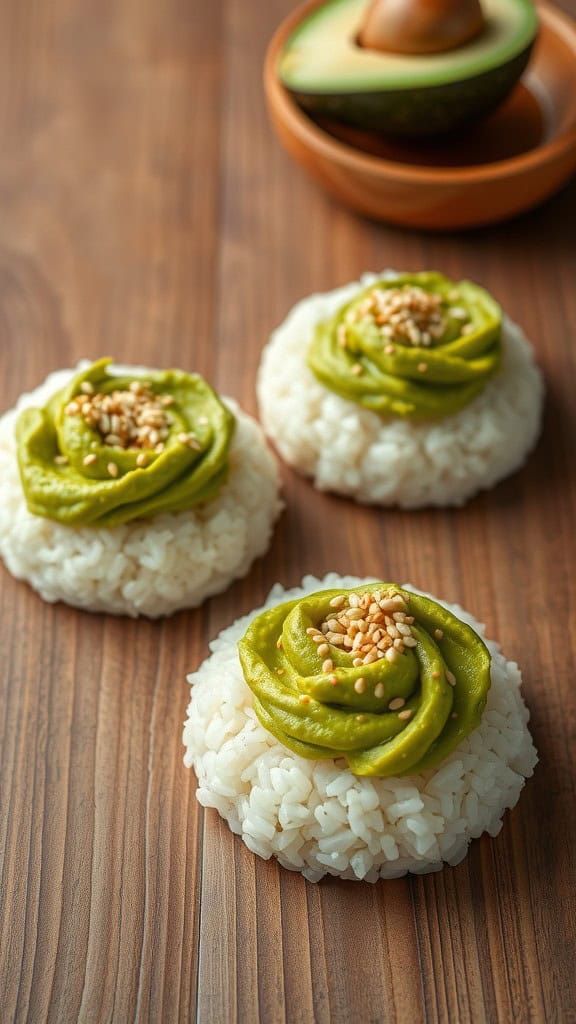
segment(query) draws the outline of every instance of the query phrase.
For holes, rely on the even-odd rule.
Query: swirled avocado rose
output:
[[[336,393],[380,414],[419,419],[436,419],[457,413],[476,397],[499,366],[501,354],[501,310],[485,290],[470,282],[462,281],[457,285],[437,273],[421,273],[390,280],[382,279],[371,285],[316,328],[308,353],[308,364],[318,380]]]
[[[198,802],[219,812],[253,852],[264,858],[275,856],[284,867],[300,871],[312,882],[327,874],[368,881],[439,869],[444,862],[459,863],[471,840],[485,832],[497,835],[506,809],[514,806],[537,758],[527,726],[528,714],[520,693],[520,672],[516,663],[507,661],[496,642],[484,638],[484,627],[463,609],[415,591],[408,583],[401,587],[333,573],[321,579],[306,575],[301,585],[287,590],[276,583],[265,604],[228,627],[210,645],[211,654],[190,677],[191,698],[184,730],[185,762],[196,771]]]
[[[323,295],[313,295],[299,303],[273,335],[263,355],[257,384],[262,423],[286,461],[313,478],[318,488],[351,495],[359,501],[412,508],[428,505],[458,505],[522,465],[540,430],[543,384],[527,340],[486,290],[471,281],[454,282],[436,272],[405,274],[383,272]]]
[[[260,722],[286,746],[307,759],[344,757],[354,774],[376,776],[417,774],[440,763],[480,722],[490,682],[490,657],[486,647],[474,631],[432,600],[384,583],[344,592],[324,591],[280,606],[257,617],[238,646],[246,682],[254,694],[254,707]]]
[[[221,399],[200,376],[177,369],[162,371],[139,367],[114,366],[108,358],[55,373],[0,419],[0,554],[13,574],[30,582],[47,601],[59,600],[92,610],[155,616],[194,606],[246,572],[253,559],[267,548],[274,519],[280,510],[277,471],[258,425],[229,399]]]
[[[236,420],[201,377],[176,370],[149,373],[145,379],[108,374],[109,359],[103,359],[76,375],[67,388],[53,396],[43,408],[24,409],[16,423],[19,466],[29,511],[70,525],[110,527],[163,512],[177,512],[214,498],[226,477],[228,453]]]

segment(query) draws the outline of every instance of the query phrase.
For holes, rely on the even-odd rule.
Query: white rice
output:
[[[111,528],[72,527],[31,514],[26,507],[17,464],[14,426],[19,410],[32,405],[41,406],[88,363],[82,361],[76,370],[66,369],[51,374],[42,385],[19,399],[16,407],[0,418],[0,554],[11,574],[30,583],[47,602],[63,601],[86,610],[155,617],[200,604],[204,599],[225,589],[231,581],[244,575],[255,558],[267,550],[274,522],[282,507],[278,494],[279,478],[275,460],[268,449],[261,427],[229,398],[225,400],[238,420],[229,455],[230,467],[228,479],[215,499],[203,506],[173,514],[161,514],[147,520],[133,522]],[[114,367],[114,372],[146,373],[144,367]]]
[[[285,461],[313,479],[317,488],[352,496],[361,502],[415,508],[430,505],[461,505],[478,491],[489,487],[521,467],[539,436],[543,398],[543,381],[526,338],[518,326],[504,318],[504,354],[501,370],[471,404],[455,415],[434,422],[417,423],[397,418],[384,418],[326,389],[306,366],[305,357],[316,323],[330,317],[360,290],[383,276],[394,277],[393,271],[378,275],[367,274],[359,281],[325,294],[312,295],[297,304],[264,349],[257,386],[262,424]]]
[[[538,758],[527,727],[529,714],[520,694],[521,674],[516,663],[507,661],[494,641],[486,641],[492,655],[491,686],[481,724],[440,766],[414,777],[376,779],[355,777],[341,760],[307,761],[284,747],[259,724],[252,707],[252,694],[244,680],[236,646],[251,620],[265,608],[325,588],[351,588],[369,580],[331,574],[322,579],[306,576],[301,587],[287,590],[276,584],[265,605],[226,628],[210,645],[212,654],[189,679],[193,689],[184,730],[185,764],[194,768],[198,781],[197,797],[202,806],[215,808],[254,853],[266,859],[274,855],[285,868],[301,872],[309,881],[318,881],[326,874],[369,881],[437,870],[446,862],[454,866],[465,857],[470,840],[486,832],[495,837],[501,829],[504,811],[515,806],[525,781],[532,773]],[[484,627],[458,606],[440,602],[483,636]]]

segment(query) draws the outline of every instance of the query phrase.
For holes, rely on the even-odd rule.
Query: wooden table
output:
[[[55,368],[103,354],[151,365],[192,367],[255,412],[254,374],[268,334],[301,295],[347,282],[367,268],[436,268],[483,282],[530,332],[547,379],[548,398],[543,438],[525,470],[460,511],[382,512],[322,495],[285,469],[287,507],[267,557],[242,581],[201,609],[158,622],[128,621],[49,605],[1,570],[0,1019],[6,1022],[177,1022],[389,1022],[574,1021],[575,661],[576,399],[576,185],[539,210],[510,224],[469,234],[422,236],[364,222],[325,198],[290,163],[268,130],[259,78],[265,45],[290,0],[163,0],[135,0],[28,3],[6,0],[0,26],[0,382],[2,409]],[[194,777],[182,764],[181,730],[188,698],[185,676],[206,656],[208,640],[237,615],[260,603],[275,579],[294,585],[305,571],[331,569],[409,580],[471,609],[521,664],[541,763],[497,840],[476,840],[459,868],[371,886],[329,880],[316,886],[252,855],[216,816],[196,805]],[[562,5],[576,16],[575,0]]]

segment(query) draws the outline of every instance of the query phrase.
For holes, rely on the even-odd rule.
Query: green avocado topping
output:
[[[344,758],[355,775],[376,777],[414,775],[437,765],[479,725],[490,685],[490,653],[474,630],[429,598],[386,583],[373,583],[345,591],[326,590],[280,605],[257,616],[238,645],[245,680],[254,694],[254,709],[262,725],[284,745],[307,759]]]
[[[19,469],[28,509],[34,514],[74,526],[110,527],[165,512],[177,512],[213,499],[225,480],[228,466],[228,451],[236,421],[202,377],[177,370],[147,372],[143,375],[113,375],[108,372],[111,359],[102,359],[76,375],[67,387],[54,395],[44,408],[28,408],[21,413],[16,424]]]
[[[453,282],[438,273],[424,272],[380,280],[363,290],[329,319],[318,324],[307,354],[308,366],[324,386],[345,398],[381,415],[424,420],[442,418],[457,413],[476,397],[499,367],[501,356],[501,309],[485,290],[468,281]]]

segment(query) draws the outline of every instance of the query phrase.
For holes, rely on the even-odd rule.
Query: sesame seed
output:
[[[72,401],[66,406],[65,410],[66,414],[71,415],[77,414],[80,410],[80,405],[76,402]]]
[[[410,637],[404,637],[404,645],[407,647],[413,648],[417,646],[417,640],[412,636]]]
[[[354,375],[359,375],[361,374],[363,369],[361,364],[357,363],[351,367],[351,371],[350,372]]]
[[[397,661],[400,655],[397,649],[393,647],[389,647],[386,651],[384,656],[389,662],[394,663]]]
[[[58,465],[63,466],[68,465],[69,459],[66,455],[59,454],[54,457],[54,462]]]
[[[80,387],[82,392],[86,395],[90,395],[94,393],[94,387],[90,381],[86,380],[81,383]]]
[[[282,649],[283,647],[283,642],[282,638],[279,638],[276,643],[277,650],[278,649]]]
[[[432,673],[432,678],[434,679],[438,679],[441,677],[441,673],[437,671],[436,671]]]
[[[452,687],[456,686],[456,678],[453,673],[449,670],[446,670],[446,678],[448,682]]]
[[[375,687],[374,694],[376,698],[381,699],[384,695],[385,690],[383,685],[382,683],[378,683]]]
[[[411,709],[406,709],[404,710],[399,712],[398,717],[399,719],[403,720],[407,720],[411,717],[413,713]]]
[[[349,621],[363,620],[363,610],[360,608],[353,608],[348,611],[347,617]]]
[[[118,466],[115,463],[111,462],[107,464],[107,471],[111,477],[115,478],[118,476],[119,472]]]
[[[326,659],[323,663],[322,668],[322,672],[327,674],[333,672],[334,666],[332,659]]]
[[[313,636],[319,634],[319,630],[315,627],[308,627],[306,630],[307,635]]]
[[[338,595],[331,599],[329,603],[330,607],[335,608],[341,608],[346,602],[345,595]]]
[[[435,638],[439,639],[443,639],[444,634],[443,630],[442,630],[438,628],[434,630],[434,634]]]
[[[316,643],[322,644],[324,640],[324,636],[321,632],[319,633],[315,633],[312,637],[313,642]]]
[[[141,468],[143,468],[147,465],[149,460],[148,455],[144,452],[142,452],[137,456],[136,461],[137,465]]]
[[[390,344],[389,344],[387,345],[386,345],[384,350],[386,354],[390,355],[394,354],[396,350],[394,345]]]
[[[420,362],[417,366],[418,371],[422,373],[425,373],[428,369],[428,364],[425,362]]]
[[[405,699],[401,697],[398,697],[391,700],[388,705],[389,710],[395,711],[401,709],[406,703]]]
[[[324,657],[329,654],[330,649],[328,644],[323,643],[318,646],[318,656]]]
[[[360,667],[362,664],[362,658],[358,657],[353,660],[353,663],[352,663],[354,667]]]
[[[280,667],[276,669],[277,674],[281,677],[284,673],[285,675],[285,669],[281,667]]]
[[[360,677],[355,681],[354,685],[354,689],[356,693],[361,694],[365,692],[366,686],[366,682],[364,678]]]
[[[93,464],[97,461],[97,457],[95,453],[90,453],[85,456],[83,460],[83,465],[88,466]]]

